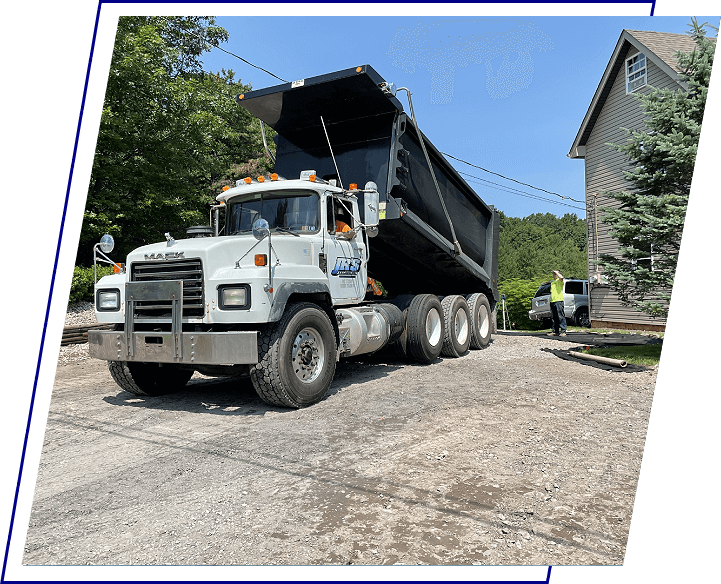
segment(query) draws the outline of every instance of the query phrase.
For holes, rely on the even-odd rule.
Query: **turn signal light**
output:
[[[121,273],[122,271],[122,264],[113,264],[113,270],[115,274]]]
[[[265,254],[256,254],[255,257],[255,265],[258,266],[266,266],[267,264],[267,255]]]

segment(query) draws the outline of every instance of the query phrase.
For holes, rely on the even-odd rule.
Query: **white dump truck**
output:
[[[258,395],[270,405],[299,408],[321,401],[330,387],[338,359],[392,348],[399,357],[427,364],[441,356],[456,357],[489,344],[497,295],[498,212],[485,204],[419,130],[412,117],[405,113],[395,90],[368,65],[240,95],[237,102],[277,132],[274,174],[245,178],[219,194],[210,214],[210,225],[189,228],[183,240],[166,233],[167,240],[133,250],[118,273],[99,279],[94,289],[98,323],[113,324],[113,329],[89,332],[90,356],[107,361],[112,376],[121,388],[139,395],[159,395],[183,388],[194,372],[218,376],[249,374]],[[107,262],[110,246],[106,240],[99,245]]]

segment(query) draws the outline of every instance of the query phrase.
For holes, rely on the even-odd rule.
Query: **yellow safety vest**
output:
[[[551,295],[550,302],[564,301],[563,288],[563,284],[564,280],[560,279],[555,279],[551,284]]]

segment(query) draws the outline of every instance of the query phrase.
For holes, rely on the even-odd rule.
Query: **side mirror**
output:
[[[259,241],[264,239],[269,236],[270,231],[269,227],[269,223],[265,219],[261,218],[256,220],[253,224],[252,231],[254,237]]]
[[[367,231],[370,236],[377,234],[377,228],[379,221],[379,194],[377,190],[377,185],[373,182],[369,182],[365,184],[363,202],[364,200],[364,223],[369,229]]]
[[[104,234],[100,240],[99,245],[100,250],[104,253],[110,253],[114,248],[114,240],[112,236],[108,234]]]

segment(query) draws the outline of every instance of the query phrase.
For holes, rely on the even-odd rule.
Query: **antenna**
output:
[[[328,135],[325,123],[324,124],[323,116],[320,116],[321,121],[325,134],[329,147],[330,151],[335,167],[338,177],[341,189],[344,189],[341,177],[332,148]]]

